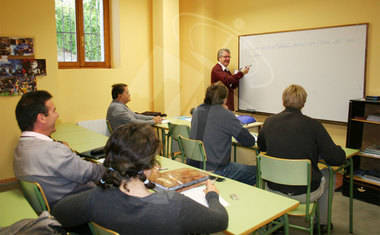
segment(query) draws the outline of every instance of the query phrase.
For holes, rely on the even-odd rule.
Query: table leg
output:
[[[162,127],[161,132],[162,145],[163,151],[163,156],[166,157],[167,157],[166,148],[166,138],[165,129],[163,128]]]
[[[289,226],[288,215],[286,214],[282,217],[284,217],[284,227],[285,235],[288,235],[289,233]]]
[[[353,159],[351,158],[349,159],[350,169],[350,175],[349,196],[350,196],[349,201],[349,232],[352,233],[353,233]]]
[[[329,173],[329,184],[328,201],[328,235],[332,234],[331,233],[331,229],[332,211],[332,199],[334,191],[333,178],[334,177],[333,174],[334,174],[333,170],[330,166],[328,167]]]
[[[233,150],[234,162],[236,162],[236,149],[237,147],[235,143],[233,143]]]

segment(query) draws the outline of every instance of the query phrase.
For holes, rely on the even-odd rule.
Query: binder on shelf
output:
[[[361,152],[366,154],[377,155],[380,157],[380,145],[374,144],[376,145],[371,145],[367,147],[363,150]]]
[[[380,100],[380,96],[367,96],[364,98],[368,101],[379,101]]]
[[[380,114],[370,114],[369,116],[368,114],[367,120],[370,121],[380,122]]]

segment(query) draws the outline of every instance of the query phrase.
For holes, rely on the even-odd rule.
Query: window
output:
[[[58,57],[59,68],[101,67],[105,68],[110,66],[109,18],[109,0],[55,0]]]

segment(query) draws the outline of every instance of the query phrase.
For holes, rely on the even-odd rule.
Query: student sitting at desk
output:
[[[242,126],[240,122],[232,112],[226,106],[228,91],[227,87],[222,82],[217,82],[207,88],[204,104],[197,107],[193,112],[191,126],[190,138],[203,141],[207,156],[207,160],[206,164],[207,170],[213,171],[217,174],[245,183],[252,185],[256,184],[256,166],[251,166],[230,162],[232,137],[235,137],[242,146],[254,146],[255,140],[248,130]],[[187,163],[195,167],[201,168],[202,164],[201,162],[188,159]]]
[[[341,147],[335,145],[333,141],[325,129],[320,122],[302,114],[301,110],[306,102],[307,94],[303,87],[296,85],[291,85],[284,90],[282,96],[283,104],[285,110],[267,119],[266,120],[263,127],[260,131],[258,138],[258,144],[260,151],[267,152],[267,155],[275,157],[291,159],[310,159],[312,164],[311,201],[319,200],[321,232],[326,232],[328,220],[328,179],[329,175],[327,169],[320,171],[317,164],[320,158],[325,160],[328,165],[341,165],[345,160],[345,153]],[[290,186],[277,184],[268,182],[268,186],[271,191],[286,195],[303,202],[305,201],[306,187],[302,186]]]
[[[113,230],[121,234],[178,234],[201,233],[211,233],[226,230],[228,223],[228,215],[224,207],[220,204],[217,189],[208,181],[206,189],[206,198],[209,208],[203,206],[181,194],[174,191],[165,191],[153,193],[150,189],[154,185],[147,179],[151,174],[153,169],[157,164],[156,157],[160,144],[152,127],[146,124],[129,124],[122,126],[113,132],[105,147],[107,156],[104,165],[109,168],[102,179],[102,188],[97,189],[70,197],[66,198],[62,205],[58,204],[55,208],[59,215],[58,220],[65,224],[74,225],[85,222],[92,221],[100,225]],[[76,209],[74,213],[84,215],[79,218],[73,215],[73,211],[66,208],[66,204],[72,204]]]
[[[114,84],[112,87],[112,98],[113,100],[109,106],[107,112],[106,120],[108,120],[111,126],[112,130],[116,130],[120,126],[124,124],[130,123],[145,123],[150,124],[161,123],[161,116],[150,116],[138,114],[129,109],[126,105],[131,99],[130,93],[126,84],[119,83],[121,84]]]
[[[50,207],[54,207],[55,203],[70,194],[90,189],[96,186],[94,183],[100,179],[105,170],[103,166],[80,159],[69,147],[62,143],[53,141],[49,136],[55,131],[55,126],[56,120],[59,116],[52,100],[52,96],[46,91],[36,91],[24,94],[16,106],[16,118],[22,133],[14,154],[14,171],[17,178],[24,181],[38,182],[42,187],[46,195]]]

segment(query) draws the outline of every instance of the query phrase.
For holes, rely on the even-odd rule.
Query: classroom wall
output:
[[[59,89],[62,94],[60,105],[58,108],[62,119],[67,122],[76,122],[81,120],[104,119],[106,115],[107,108],[112,99],[111,94],[111,86],[115,83],[127,83],[131,94],[131,101],[128,105],[136,112],[150,111],[153,105],[152,64],[152,17],[151,13],[152,5],[152,0],[111,0],[111,9],[112,43],[112,68],[102,69],[62,69],[58,70],[58,77]]]
[[[38,89],[47,90],[53,94],[55,104],[60,115],[59,122],[76,122],[81,120],[98,119],[105,118],[107,108],[111,100],[111,85],[118,82],[128,83],[132,98],[129,106],[136,111],[143,111],[150,110],[153,105],[152,78],[152,17],[151,13],[152,5],[152,0],[115,0],[111,0],[112,58],[112,69],[72,69],[58,70],[57,59],[55,17],[54,0],[1,0],[0,29],[0,35],[9,36],[34,37],[36,58],[43,58],[47,60],[47,77],[38,77]],[[20,97],[0,97],[1,112],[0,135],[1,142],[0,147],[0,183],[11,180],[14,176],[12,163],[13,159],[13,152],[20,134],[14,115],[15,107]]]
[[[235,1],[225,0],[211,0],[207,1],[197,0],[190,1],[182,0],[180,5],[181,33],[181,81],[183,85],[181,89],[181,100],[186,101],[182,103],[182,111],[186,112],[202,102],[206,88],[210,83],[210,69],[217,62],[216,53],[219,48],[227,47],[231,49],[232,55],[230,67],[232,71],[238,67],[238,35],[318,27],[369,22],[369,31],[367,51],[367,64],[366,95],[380,95],[380,67],[375,65],[380,64],[380,44],[376,41],[380,36],[380,0],[364,0],[360,1],[354,0],[318,0],[239,0]],[[329,132],[338,144],[345,145],[346,126],[325,124]]]
[[[173,97],[180,95],[181,114],[189,114],[190,109],[202,103],[205,90],[210,83],[210,69],[216,62],[216,50],[225,46],[232,50],[231,70],[236,69],[238,61],[238,35],[256,33],[326,26],[370,22],[367,61],[367,95],[380,95],[380,67],[376,66],[380,61],[380,46],[375,39],[380,37],[380,1],[374,0],[318,0],[232,0],[164,0],[168,1],[179,1],[178,17],[173,13],[173,21],[179,20],[180,60],[180,92],[174,90]],[[104,118],[108,104],[111,100],[110,88],[113,83],[122,82],[129,84],[132,96],[130,107],[136,111],[145,111],[154,107],[153,83],[155,79],[153,75],[152,10],[153,0],[111,0],[112,56],[112,69],[78,69],[58,70],[56,60],[56,46],[54,4],[54,0],[1,0],[0,35],[8,36],[35,37],[35,57],[47,59],[47,77],[38,77],[38,89],[46,89],[52,93],[60,116],[60,121],[73,122],[83,120]],[[12,167],[13,151],[20,133],[14,115],[14,109],[20,97],[0,97],[1,112],[0,135],[2,142],[0,146],[0,182],[14,177]],[[337,143],[345,145],[345,126],[328,124],[326,127]]]
[[[0,31],[0,36],[25,37],[34,37],[35,58],[46,59],[47,63],[47,76],[41,77],[37,77],[37,83],[38,89],[42,89],[49,90],[54,97],[58,97],[60,93],[57,88],[58,81],[57,76],[58,71],[57,66],[57,60],[55,28],[55,22],[54,1],[48,0],[36,0],[32,1],[26,0],[21,1],[7,0],[1,0]],[[13,97],[0,97],[1,122],[0,123],[0,137],[1,141],[0,148],[0,182],[10,178],[14,177],[12,164],[13,160],[13,151],[17,143],[20,132],[15,117],[15,107],[20,97],[16,96]],[[57,103],[57,99],[54,98],[54,102]]]

